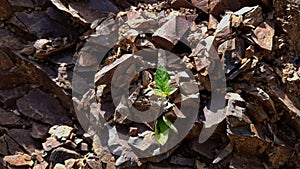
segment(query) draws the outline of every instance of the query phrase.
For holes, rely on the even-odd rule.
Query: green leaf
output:
[[[162,97],[166,97],[167,95],[160,89],[154,89],[153,92],[154,90],[154,95]]]
[[[169,87],[170,83],[170,77],[167,71],[164,67],[161,66],[160,65],[156,71],[155,78],[156,89],[153,89],[155,95],[164,98],[167,96],[168,96],[176,91],[176,88],[171,88]],[[171,129],[173,131],[178,134],[178,132],[176,128],[171,121],[164,116],[158,118],[155,125],[155,134],[156,138],[159,143],[159,144],[163,145],[167,142],[169,134],[169,130]]]
[[[164,116],[163,116],[159,118],[158,119],[155,125],[155,135],[158,142],[162,145],[164,145],[168,139],[169,131],[170,129],[174,131],[175,133],[179,133],[178,132],[176,128],[169,119],[168,119]]]
[[[163,120],[167,126],[177,134],[178,134],[178,132],[176,128],[171,121],[164,116],[163,115]]]
[[[169,130],[167,130],[165,131],[160,133],[156,135],[157,140],[159,143],[159,144],[163,145],[167,142],[168,138]]]
[[[167,71],[163,66],[158,66],[160,67],[156,70],[155,81],[157,88],[162,90],[163,91],[167,89],[170,83],[170,81],[169,83],[170,77]]]
[[[165,95],[168,96],[172,94],[174,91],[175,93],[176,88],[167,88],[164,92]]]

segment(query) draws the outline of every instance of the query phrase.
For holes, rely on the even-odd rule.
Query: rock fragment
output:
[[[4,20],[10,18],[13,12],[11,6],[7,0],[1,0],[0,3],[0,20]]]
[[[70,123],[70,119],[68,117],[68,112],[62,107],[57,99],[47,94],[41,90],[39,89],[35,89],[30,91],[27,95],[17,100],[17,104],[19,111],[23,114],[36,120],[39,120],[49,124],[68,124]]]
[[[27,154],[23,154],[21,153],[16,155],[6,156],[4,157],[3,161],[12,166],[21,167],[27,167],[25,166],[29,167],[33,166],[34,163],[32,159],[31,161],[31,156]]]
[[[190,27],[191,23],[191,21],[183,17],[173,15],[172,18],[162,25],[159,29],[155,31],[153,35],[154,41],[162,47],[168,50],[172,50],[176,44],[177,44],[188,29]]]
[[[32,8],[30,9],[34,8],[34,5],[32,1],[30,0],[20,0],[16,1],[12,0],[8,0],[11,6],[17,9],[21,9]]]
[[[191,3],[196,7],[206,13],[210,12],[209,11],[209,1],[207,0],[191,0]]]
[[[49,134],[53,135],[51,136],[58,138],[56,139],[61,139],[65,140],[70,138],[71,134],[74,129],[73,128],[68,126],[62,125],[60,126],[56,125],[52,127],[51,127],[49,131]]]
[[[255,29],[253,33],[252,38],[255,42],[258,45],[262,48],[267,50],[270,51],[272,50],[273,46],[273,39],[275,32],[274,27],[274,23],[269,21],[264,21]]]

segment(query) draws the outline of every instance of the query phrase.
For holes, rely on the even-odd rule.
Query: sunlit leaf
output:
[[[163,115],[163,120],[168,127],[176,133],[178,134],[178,132],[176,128],[171,121],[164,116]]]

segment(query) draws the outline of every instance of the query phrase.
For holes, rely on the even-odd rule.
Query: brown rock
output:
[[[278,166],[282,166],[286,164],[290,157],[292,156],[293,150],[287,147],[281,146],[277,146],[273,148],[272,147],[272,151],[271,149],[269,153],[268,151],[269,161],[271,163],[272,168],[277,168]]]
[[[9,136],[5,134],[5,136],[4,134],[5,140],[8,146],[8,150],[10,154],[15,154],[17,152],[23,152],[23,150],[20,146],[20,145],[17,144],[16,141],[15,141]]]
[[[51,127],[49,131],[49,135],[50,134],[58,139],[65,139],[65,140],[69,138],[71,134],[74,129],[73,128],[68,126],[62,125],[60,126],[56,125],[52,127]]]
[[[138,132],[138,129],[135,127],[130,127],[129,135],[133,137],[133,136],[137,136]]]
[[[223,41],[231,37],[232,33],[231,22],[231,15],[225,15],[217,26],[216,32],[215,35],[215,39],[218,43],[219,42]]]
[[[107,169],[116,169],[115,163],[113,162],[108,162],[106,168]]]
[[[229,73],[234,69],[240,64],[243,57],[244,57],[245,45],[244,40],[240,38],[235,38],[226,41],[219,46],[218,49],[218,53],[221,54],[222,54],[222,59],[225,66],[225,73]]]
[[[22,166],[33,166],[34,162],[31,160],[31,156],[30,156],[26,154],[21,154],[20,152],[20,154],[8,156],[5,156],[3,160],[4,160],[4,162],[9,164],[10,165],[19,167]]]
[[[30,34],[34,35],[39,38],[48,37],[62,37],[67,36],[71,34],[75,35],[76,31],[69,26],[65,25],[68,24],[63,25],[50,19],[46,12],[42,11],[34,11],[30,13],[22,12],[16,12],[15,16],[16,16],[19,21],[20,21],[19,24],[13,23],[12,24],[16,25],[16,26]],[[26,28],[24,29],[21,28]]]
[[[205,169],[206,167],[205,163],[201,163],[200,161],[196,159],[195,162],[196,169]]]
[[[99,57],[91,52],[84,51],[80,51],[79,55],[80,55],[78,62],[79,65],[83,67],[95,66],[98,62],[98,58],[96,57]]]
[[[29,56],[33,55],[35,52],[35,48],[32,46],[28,47],[26,47],[21,50],[20,53],[20,54],[24,55]]]
[[[15,88],[4,90],[0,90],[0,101],[4,106],[11,107],[15,107],[16,105],[16,100],[21,97],[25,95],[30,89],[30,87],[28,86],[20,86]]]
[[[263,22],[255,29],[253,33],[252,38],[258,46],[259,45],[261,48],[271,51],[273,46],[273,39],[275,32],[274,27],[274,23],[270,21],[267,21]]]
[[[232,15],[231,20],[231,26],[234,28],[238,28],[241,24],[243,21],[243,17],[242,16]]]
[[[209,1],[207,0],[191,0],[191,3],[196,7],[206,13],[210,12],[209,11]]]
[[[232,135],[230,134],[228,135],[235,149],[239,150],[239,154],[255,156],[258,156],[262,154],[267,150],[270,145],[271,144],[267,142],[256,137],[237,135]]]
[[[40,123],[33,122],[32,127],[31,136],[34,138],[41,139],[45,139],[47,137],[48,131],[50,127],[51,126]]]
[[[82,142],[81,144],[80,142],[80,150],[85,152],[89,151],[89,147],[87,143]]]
[[[4,20],[10,18],[10,17],[12,14],[12,9],[10,5],[7,1],[8,0],[0,0],[0,20]]]
[[[96,73],[95,78],[95,83],[97,86],[103,84],[108,84],[110,83],[114,72],[116,67],[120,64],[127,60],[128,59],[129,59],[134,55],[128,54],[126,54],[124,55],[115,61],[111,64],[102,68],[99,72]]]
[[[7,53],[2,50],[0,50],[0,61],[1,59],[0,66],[0,70],[8,70],[15,66],[15,65],[9,56],[8,53]]]
[[[101,145],[101,141],[99,137],[95,135],[93,139],[92,148],[92,149],[97,155],[98,156],[99,156],[101,162],[108,163],[113,157],[112,153],[110,152],[108,148]]]
[[[147,11],[140,12],[138,11],[131,11],[127,12],[127,18],[128,18],[127,22],[131,29],[132,28],[137,29],[137,30],[151,27],[151,25],[153,25],[157,24],[156,17],[157,16],[152,17],[154,16],[151,17],[152,14]]]
[[[198,139],[193,139],[190,144],[191,145],[191,149],[210,159],[213,159],[214,158],[216,154],[214,150],[215,149],[217,145],[212,142],[214,141],[208,140],[205,142],[201,144],[198,141]]]
[[[223,11],[224,13],[225,7],[223,3],[222,5],[222,1],[213,0],[209,2],[209,13],[213,14],[215,16],[220,16],[218,15],[222,13]]]
[[[65,160],[72,158],[76,158],[74,159],[81,157],[79,156],[81,155],[76,152],[75,151],[60,147],[52,151],[51,156],[50,154],[49,160],[52,164],[52,166],[55,166],[55,164],[59,163],[63,164]]]
[[[8,0],[11,6],[18,9],[27,8],[34,8],[33,2],[30,0],[17,0],[19,1],[12,0]]]
[[[54,169],[67,169],[65,166],[65,165],[57,163],[54,167]]]
[[[176,9],[183,8],[188,8],[192,9],[194,8],[193,3],[192,5],[189,1],[185,0],[169,0],[170,3],[172,8]]]
[[[6,46],[11,48],[12,49],[16,49],[21,50],[23,48],[24,44],[20,38],[21,37],[16,36],[16,34],[13,34],[10,30],[4,29],[0,29],[0,35],[1,33],[0,40],[0,45],[2,46]]]
[[[62,145],[62,143],[58,141],[54,138],[50,137],[51,138],[47,138],[46,142],[42,143],[43,149],[46,151],[51,151],[53,149],[58,147]]]
[[[33,44],[35,45],[33,45],[35,49],[39,50],[40,49],[46,48],[46,45],[50,45],[52,41],[47,39],[39,39]]]
[[[7,134],[9,137],[14,138],[12,139],[21,146],[28,152],[30,153],[35,152],[35,149],[40,149],[41,147],[37,140],[35,140],[30,136],[30,132],[32,132],[28,129],[12,129],[8,131]]]
[[[219,22],[218,21],[214,16],[210,14],[209,16],[209,20],[208,29],[217,29],[217,26]]]
[[[235,169],[243,169],[254,168],[261,169],[265,168],[261,161],[259,161],[261,160],[255,157],[252,157],[248,158],[250,157],[240,156],[236,156],[230,160],[230,165],[229,163],[230,167],[231,167]]]
[[[108,0],[99,1],[95,0],[91,0],[86,2],[79,1],[81,2],[73,1],[70,3],[69,4],[69,9],[70,13],[75,13],[70,11],[72,10],[73,11],[75,10],[87,23],[91,23],[96,19],[108,16],[109,13],[116,13],[119,11],[117,7]],[[52,4],[53,2],[56,6],[58,0],[52,0]],[[61,8],[63,7],[58,7]]]
[[[88,165],[91,169],[102,169],[102,165],[100,161],[96,161],[95,159],[87,159],[86,161]]]
[[[194,159],[182,157],[174,155],[172,157],[171,155],[170,163],[173,164],[184,166],[187,166],[194,167],[195,162]]]
[[[245,7],[233,13],[238,16],[243,16],[243,23],[245,26],[249,26],[254,28],[260,24],[263,20],[262,9],[260,6],[256,6],[252,7]]]
[[[45,161],[39,164],[34,165],[33,169],[46,169],[47,168],[49,164]]]
[[[68,113],[61,105],[60,107],[60,102],[55,98],[50,95],[47,94],[39,89],[35,89],[30,91],[27,95],[17,100],[17,106],[20,112],[26,116],[30,117],[36,120],[40,120],[46,123],[54,125],[55,124],[68,124],[72,121],[68,118]]]
[[[154,41],[162,47],[168,50],[172,50],[174,47],[180,40],[185,33],[189,28],[190,27],[192,22],[184,17],[177,16],[173,15],[172,18],[165,23],[158,29],[156,30],[152,36],[153,36]]]
[[[3,126],[13,126],[17,124],[21,119],[20,117],[16,115],[12,112],[9,112],[5,110],[0,108],[0,125]]]
[[[9,151],[8,153],[8,146],[7,148],[8,145],[7,144],[4,136],[1,136],[0,139],[0,148],[1,146],[0,150],[0,154],[3,155],[8,155]]]
[[[236,11],[243,7],[248,6],[253,6],[261,3],[261,1],[259,0],[254,0],[250,1],[244,0],[211,0],[209,4],[209,7],[210,13],[214,15],[214,16],[218,16],[224,12],[226,11],[224,10]]]

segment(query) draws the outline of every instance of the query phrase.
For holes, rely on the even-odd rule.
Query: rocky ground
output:
[[[300,168],[300,61],[299,57],[300,47],[300,2],[296,0],[170,0],[164,1],[148,0],[0,0],[0,168],[22,169],[32,168],[37,169],[50,168],[60,169],[69,168],[100,169],[127,168],[172,169],[259,168]],[[159,105],[153,93],[155,73],[155,66],[139,72],[134,68],[147,65],[140,55],[157,56],[152,53],[157,48],[167,50],[180,59],[185,68],[180,69],[176,59],[165,62],[159,57],[159,62],[170,67],[171,85],[177,90],[167,98],[164,115],[173,122],[182,120],[185,126],[192,126],[185,131],[178,127],[179,133],[186,132],[177,144],[178,135],[170,134],[169,143],[164,146],[159,145],[153,136],[156,120],[137,122],[131,119],[131,106],[142,111]],[[121,100],[125,98],[126,103],[121,101],[118,105],[113,104],[113,88],[130,89],[127,97],[115,96]],[[195,80],[194,83],[181,82],[187,69]],[[189,100],[195,96],[195,91],[200,104],[193,105]],[[134,62],[124,69],[118,69],[120,65],[129,61]],[[189,110],[187,115],[181,108],[186,106]],[[137,119],[152,118],[146,114]],[[121,70],[122,76],[112,76]],[[219,98],[225,102],[213,102]],[[121,114],[124,109],[128,114]],[[199,135],[203,143],[199,143]],[[127,100],[132,104],[128,107]],[[213,116],[219,113],[223,116]],[[192,121],[186,121],[193,116]],[[217,69],[218,65],[224,69]]]

